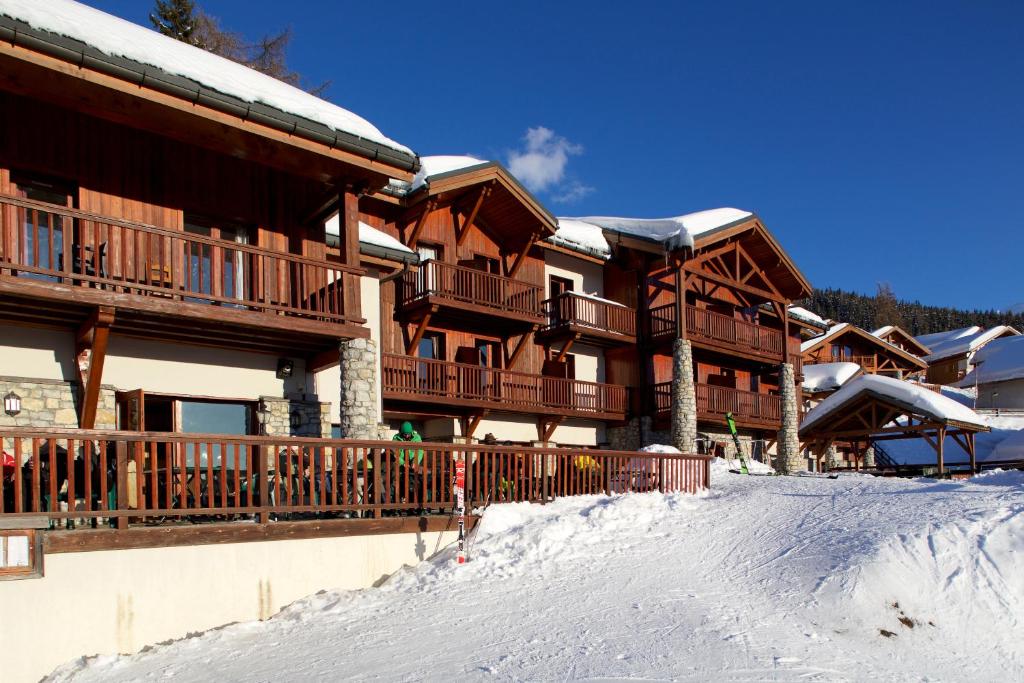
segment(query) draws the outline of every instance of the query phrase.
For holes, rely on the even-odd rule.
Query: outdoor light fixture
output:
[[[21,412],[21,396],[12,391],[4,396],[4,410],[7,415],[13,417],[17,415]]]
[[[261,398],[256,408],[259,431],[261,435],[266,434],[266,425],[269,419],[270,413],[270,409],[266,401]]]
[[[289,420],[291,428],[296,429],[302,426],[303,422],[303,418],[300,411],[296,410],[296,411],[291,412]]]
[[[277,366],[276,377],[279,379],[287,379],[292,377],[294,372],[294,363],[291,359],[285,358],[279,358]]]

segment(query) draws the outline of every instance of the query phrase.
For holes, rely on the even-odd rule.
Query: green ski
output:
[[[726,412],[726,420],[735,445],[738,457],[740,461],[740,472],[743,474],[749,474],[749,470],[746,458],[743,451],[738,435],[734,419],[731,412]]]

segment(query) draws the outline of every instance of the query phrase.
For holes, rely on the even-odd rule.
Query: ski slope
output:
[[[716,462],[713,493],[695,497],[654,494],[563,499],[546,506],[496,505],[487,510],[470,547],[470,564],[456,566],[452,550],[395,576],[378,588],[348,593],[323,593],[299,602],[267,622],[238,624],[122,658],[83,659],[64,666],[53,679],[82,681],[174,679],[178,681],[239,680],[497,680],[610,679],[751,681],[882,680],[1024,680],[1024,494],[1024,473],[998,471],[961,483],[844,475],[835,480],[809,477],[751,477],[729,474]]]

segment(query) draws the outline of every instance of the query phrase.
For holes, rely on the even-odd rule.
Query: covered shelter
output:
[[[922,438],[935,449],[938,473],[945,473],[944,446],[947,435],[969,455],[971,471],[976,471],[975,434],[990,431],[984,420],[971,409],[947,397],[916,384],[878,375],[864,375],[851,381],[806,414],[798,434],[802,442],[811,445],[819,460],[832,444],[838,441],[851,442],[858,463],[863,449],[875,442],[896,439]]]

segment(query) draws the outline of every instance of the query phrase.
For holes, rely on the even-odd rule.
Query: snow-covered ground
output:
[[[57,680],[339,680],[675,679],[728,681],[767,680],[1024,680],[1024,473],[995,471],[962,483],[842,475],[839,479],[729,475],[720,461],[715,466],[713,493],[697,496],[651,494],[563,499],[549,505],[496,505],[487,510],[470,548],[471,562],[459,567],[450,550],[367,591],[319,594],[294,605],[267,622],[239,624],[130,656],[73,662],[54,675]]]

